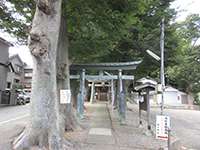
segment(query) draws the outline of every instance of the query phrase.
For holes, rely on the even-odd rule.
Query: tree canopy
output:
[[[176,25],[176,31],[177,36],[176,36],[179,41],[179,46],[177,47],[179,54],[174,56],[175,62],[172,66],[168,67],[167,74],[170,80],[171,84],[176,86],[180,89],[188,93],[193,93],[196,97],[196,93],[199,93],[200,85],[200,65],[199,67],[200,61],[200,46],[198,45],[198,41],[200,37],[200,16],[196,14],[195,14],[188,16],[185,21],[181,22],[181,23]]]
[[[199,90],[199,48],[196,44],[200,36],[199,25],[199,15],[191,15],[183,23],[173,23],[176,16],[176,11],[170,8],[170,4],[174,0],[97,0],[70,0],[66,1],[63,1],[63,10],[62,14],[66,18],[69,42],[70,46],[69,48],[70,60],[73,62],[96,62],[131,61],[140,59],[144,60],[135,73],[136,77],[150,76],[159,79],[159,64],[146,54],[145,50],[149,49],[159,55],[160,51],[159,43],[160,33],[160,22],[163,17],[165,18],[165,56],[166,76],[167,84],[171,84],[187,92],[192,92],[197,93]],[[25,43],[31,26],[31,22],[35,9],[35,3],[31,0],[24,0],[20,1],[16,0],[4,0],[0,2],[0,28],[5,31],[15,35],[21,43]]]

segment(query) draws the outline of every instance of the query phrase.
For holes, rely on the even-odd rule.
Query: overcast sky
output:
[[[176,9],[178,12],[177,21],[183,21],[186,17],[188,15],[193,13],[197,13],[200,14],[200,0],[176,0],[176,1],[172,3],[171,7]],[[27,47],[25,46],[13,46],[15,47],[11,47],[9,50],[10,55],[17,54],[19,54],[23,61],[26,63],[30,66],[32,66],[32,59],[29,51]],[[12,42],[16,41],[15,39],[11,37],[7,34],[5,33],[1,33],[0,31],[0,36],[9,41]]]

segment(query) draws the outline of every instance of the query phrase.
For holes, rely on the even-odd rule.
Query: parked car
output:
[[[21,105],[25,105],[25,104],[30,102],[30,96],[23,91],[22,90],[18,90],[17,93],[17,104]]]

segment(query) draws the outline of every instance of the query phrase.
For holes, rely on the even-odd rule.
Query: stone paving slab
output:
[[[107,128],[91,128],[89,132],[89,135],[101,135],[108,136],[112,136],[111,129]]]
[[[91,145],[86,145],[88,146],[84,147],[84,150],[120,150],[118,146],[112,145],[98,144],[89,144]]]
[[[115,141],[113,137],[112,136],[108,136],[96,135],[89,135],[86,142],[90,144],[94,144],[107,145],[114,145],[115,143]]]

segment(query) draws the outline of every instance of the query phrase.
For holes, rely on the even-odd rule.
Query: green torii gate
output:
[[[103,63],[83,64],[73,64],[70,66],[70,70],[77,70],[81,72],[80,75],[70,75],[70,79],[80,79],[80,87],[78,96],[77,109],[78,114],[79,118],[83,118],[84,106],[84,98],[85,84],[85,80],[88,80],[93,82],[94,83],[96,81],[111,81],[112,105],[114,102],[114,95],[113,80],[118,80],[118,97],[119,101],[118,102],[119,114],[121,123],[124,123],[125,121],[126,115],[125,117],[126,109],[126,102],[124,96],[123,85],[122,80],[134,80],[134,76],[132,75],[122,75],[122,71],[125,70],[135,70],[137,67],[141,62],[142,61],[134,61],[132,62],[110,63]],[[109,71],[118,71],[118,75],[103,75],[103,73],[102,73],[98,75],[86,75],[86,70],[90,70]],[[91,88],[93,88],[94,84],[93,83]],[[95,90],[91,91],[94,92],[94,91]]]

